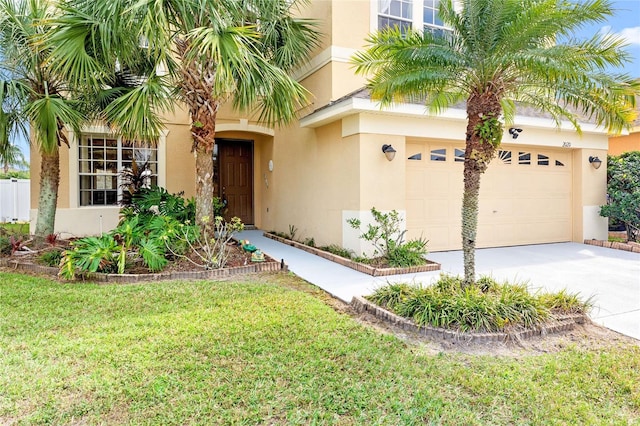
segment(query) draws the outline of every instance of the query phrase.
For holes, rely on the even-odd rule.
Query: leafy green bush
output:
[[[405,243],[403,238],[407,230],[400,230],[402,221],[398,212],[394,209],[388,213],[382,213],[374,207],[370,210],[376,224],[368,224],[366,231],[360,235],[360,238],[372,244],[374,248],[373,256],[380,256],[386,260],[391,267],[407,267],[421,265],[426,262],[425,257],[428,253],[427,244],[428,241],[422,239],[412,240]],[[347,222],[352,228],[360,230],[362,224],[360,220],[355,218],[347,219]]]
[[[593,297],[583,300],[576,294],[569,293],[564,289],[556,293],[544,293],[539,296],[540,299],[545,306],[554,312],[561,314],[587,314],[593,307]]]
[[[591,300],[581,301],[579,297],[562,291],[557,293],[531,294],[525,284],[500,283],[489,277],[482,277],[476,286],[462,287],[462,278],[448,275],[442,275],[434,285],[426,286],[392,283],[378,289],[367,299],[404,317],[411,318],[416,324],[467,331],[486,332],[504,331],[513,328],[532,328],[549,319],[552,314],[587,313],[591,306]]]
[[[18,179],[30,179],[30,174],[29,170],[25,170],[27,171],[11,171],[7,173],[0,173],[0,179],[9,179],[13,178]]]
[[[352,251],[335,244],[331,244],[331,245],[319,247],[321,250],[326,251],[335,255],[343,257],[347,259],[351,259],[353,254],[353,252]]]
[[[132,196],[130,208],[124,209],[120,212],[125,218],[135,215],[142,215],[146,217],[151,217],[154,215],[168,216],[184,223],[188,222],[195,223],[195,202],[192,198],[187,200],[182,197],[182,193],[175,194],[171,194],[164,188],[155,186],[151,188],[141,188]]]
[[[12,252],[12,245],[10,241],[10,237],[9,236],[4,234],[0,234],[0,254],[5,255],[10,255]]]
[[[73,248],[65,251],[59,274],[66,279],[73,279],[77,270],[89,272],[123,273],[126,265],[126,249],[124,244],[120,244],[109,234],[105,234],[99,237],[88,237],[77,240],[71,243]]]
[[[195,204],[190,200],[186,201],[178,195],[170,194],[162,188],[155,187],[150,189],[142,188],[133,196],[131,206],[121,209],[121,220],[117,228],[101,237],[89,237],[74,241],[70,250],[64,252],[60,274],[65,279],[73,279],[77,271],[114,273],[124,273],[129,265],[140,262],[153,272],[162,270],[171,259],[187,259],[196,265],[208,269],[224,267],[228,259],[228,244],[235,232],[243,229],[243,225],[238,218],[233,218],[229,224],[219,215],[214,219],[215,238],[205,239],[194,222],[195,214]],[[190,251],[190,256],[185,255],[186,251]]]
[[[425,264],[424,256],[429,252],[426,247],[427,241],[422,239],[418,239],[409,241],[396,247],[395,246],[391,246],[387,256],[387,259],[390,265],[394,267],[408,267]]]
[[[618,156],[609,156],[607,168],[607,182],[608,201],[607,205],[601,206],[600,214],[605,217],[616,220],[625,224],[627,231],[627,236],[629,241],[640,241],[640,151],[631,151]]]
[[[44,252],[39,255],[38,259],[39,263],[52,267],[59,267],[63,256],[63,251],[58,249],[53,250],[49,250]]]

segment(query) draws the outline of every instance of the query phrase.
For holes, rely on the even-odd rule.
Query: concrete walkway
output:
[[[480,249],[476,251],[476,266],[478,274],[491,276],[499,280],[507,279],[528,283],[532,289],[542,289],[552,291],[564,289],[585,297],[593,297],[595,305],[590,317],[596,322],[623,334],[640,339],[640,254],[575,243],[558,243],[502,248]],[[416,282],[429,283],[438,278],[440,271],[375,278],[295,248],[264,237],[262,230],[243,231],[238,235],[240,239],[246,239],[273,258],[279,260],[283,259],[291,271],[302,278],[346,302],[350,302],[353,297],[370,294],[377,286],[384,285],[387,281],[398,282]],[[462,251],[429,253],[428,259],[441,263],[443,272],[458,274],[463,272]]]

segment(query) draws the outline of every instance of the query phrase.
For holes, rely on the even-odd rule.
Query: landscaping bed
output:
[[[369,314],[382,321],[406,331],[412,332],[425,337],[441,340],[449,340],[462,341],[466,343],[482,343],[519,341],[545,335],[566,332],[574,329],[577,324],[584,324],[590,321],[585,314],[572,314],[560,316],[536,328],[524,330],[516,330],[508,332],[461,332],[454,330],[429,326],[421,326],[408,319],[395,314],[369,301],[363,297],[355,296],[350,304],[356,312]]]
[[[142,265],[132,266],[125,274],[109,273],[78,273],[75,280],[83,280],[120,283],[185,279],[212,279],[256,272],[273,272],[287,269],[286,265],[265,255],[264,262],[251,262],[251,253],[244,252],[236,241],[228,245],[230,252],[226,267],[217,269],[204,269],[195,265],[186,259],[177,259],[170,262],[159,272],[152,272]],[[43,253],[48,251],[69,249],[71,240],[57,240],[56,245],[41,250],[19,251],[9,256],[0,257],[0,267],[7,267],[15,270],[33,272],[39,274],[57,276],[59,272],[59,267],[48,266],[43,264],[40,259]]]
[[[374,266],[361,263],[346,258],[326,251],[319,248],[314,247],[267,232],[265,232],[264,236],[271,239],[305,251],[331,261],[369,275],[376,277],[403,274],[436,271],[441,270],[441,264],[426,259],[426,264],[422,265],[408,267],[404,268],[384,267]]]

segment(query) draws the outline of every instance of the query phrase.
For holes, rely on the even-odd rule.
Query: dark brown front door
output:
[[[246,224],[254,224],[253,205],[253,141],[225,140],[218,140],[219,159],[220,197],[227,202],[227,210],[225,216],[227,220],[232,217],[237,216]]]

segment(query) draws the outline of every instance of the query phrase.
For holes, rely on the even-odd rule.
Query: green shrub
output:
[[[59,267],[63,256],[63,250],[53,249],[55,250],[49,250],[44,252],[39,255],[38,259],[39,263],[52,267]]]
[[[532,328],[549,319],[552,312],[557,313],[563,304],[564,311],[583,312],[576,308],[585,306],[577,297],[559,293],[554,296],[530,294],[525,284],[500,283],[489,277],[483,277],[478,281],[479,285],[461,287],[462,278],[442,274],[437,282],[430,286],[399,284],[389,284],[376,290],[368,299],[404,317],[410,318],[419,325],[453,329],[461,331],[493,332],[516,328]]]
[[[131,201],[133,213],[145,215],[159,215],[171,217],[181,222],[195,222],[195,201],[191,199],[186,200],[182,197],[182,193],[175,194],[171,194],[165,189],[157,186],[150,188],[141,188],[133,196]]]
[[[625,152],[619,156],[608,156],[607,163],[607,205],[601,206],[600,215],[617,221],[625,224],[627,232],[627,237],[629,241],[640,241],[640,151]]]
[[[61,268],[59,274],[66,279],[71,279],[75,278],[76,270],[84,271],[88,272],[123,273],[126,265],[126,249],[124,245],[119,245],[112,235],[106,234],[99,237],[88,237],[77,240],[71,243],[73,248],[64,252]]]
[[[375,293],[369,297],[369,300],[383,307],[393,310],[404,303],[406,299],[413,295],[415,291],[418,287],[412,286],[406,283],[388,283],[388,284],[377,289]]]
[[[552,312],[562,314],[586,314],[590,312],[594,305],[592,296],[586,300],[581,300],[578,294],[573,293],[569,293],[564,289],[556,293],[542,293],[539,297],[544,306],[551,310]]]
[[[426,247],[427,241],[420,239],[409,241],[396,247],[391,246],[387,256],[387,260],[390,266],[395,267],[408,267],[425,264],[424,256],[429,252]]]
[[[352,251],[335,244],[333,244],[328,246],[318,247],[322,250],[326,251],[335,255],[350,259],[352,258],[353,253]]]
[[[368,224],[367,230],[360,235],[360,238],[372,244],[374,248],[373,257],[379,256],[385,259],[390,266],[395,267],[407,267],[421,265],[426,262],[425,257],[428,253],[427,245],[427,241],[422,239],[412,240],[405,243],[403,238],[407,230],[400,230],[402,221],[398,212],[394,209],[388,213],[382,213],[374,207],[370,210],[376,224]],[[347,222],[352,228],[360,230],[362,224],[360,220],[355,218],[347,219]]]
[[[12,245],[10,241],[10,237],[7,235],[0,235],[0,254],[9,256],[12,252]]]

